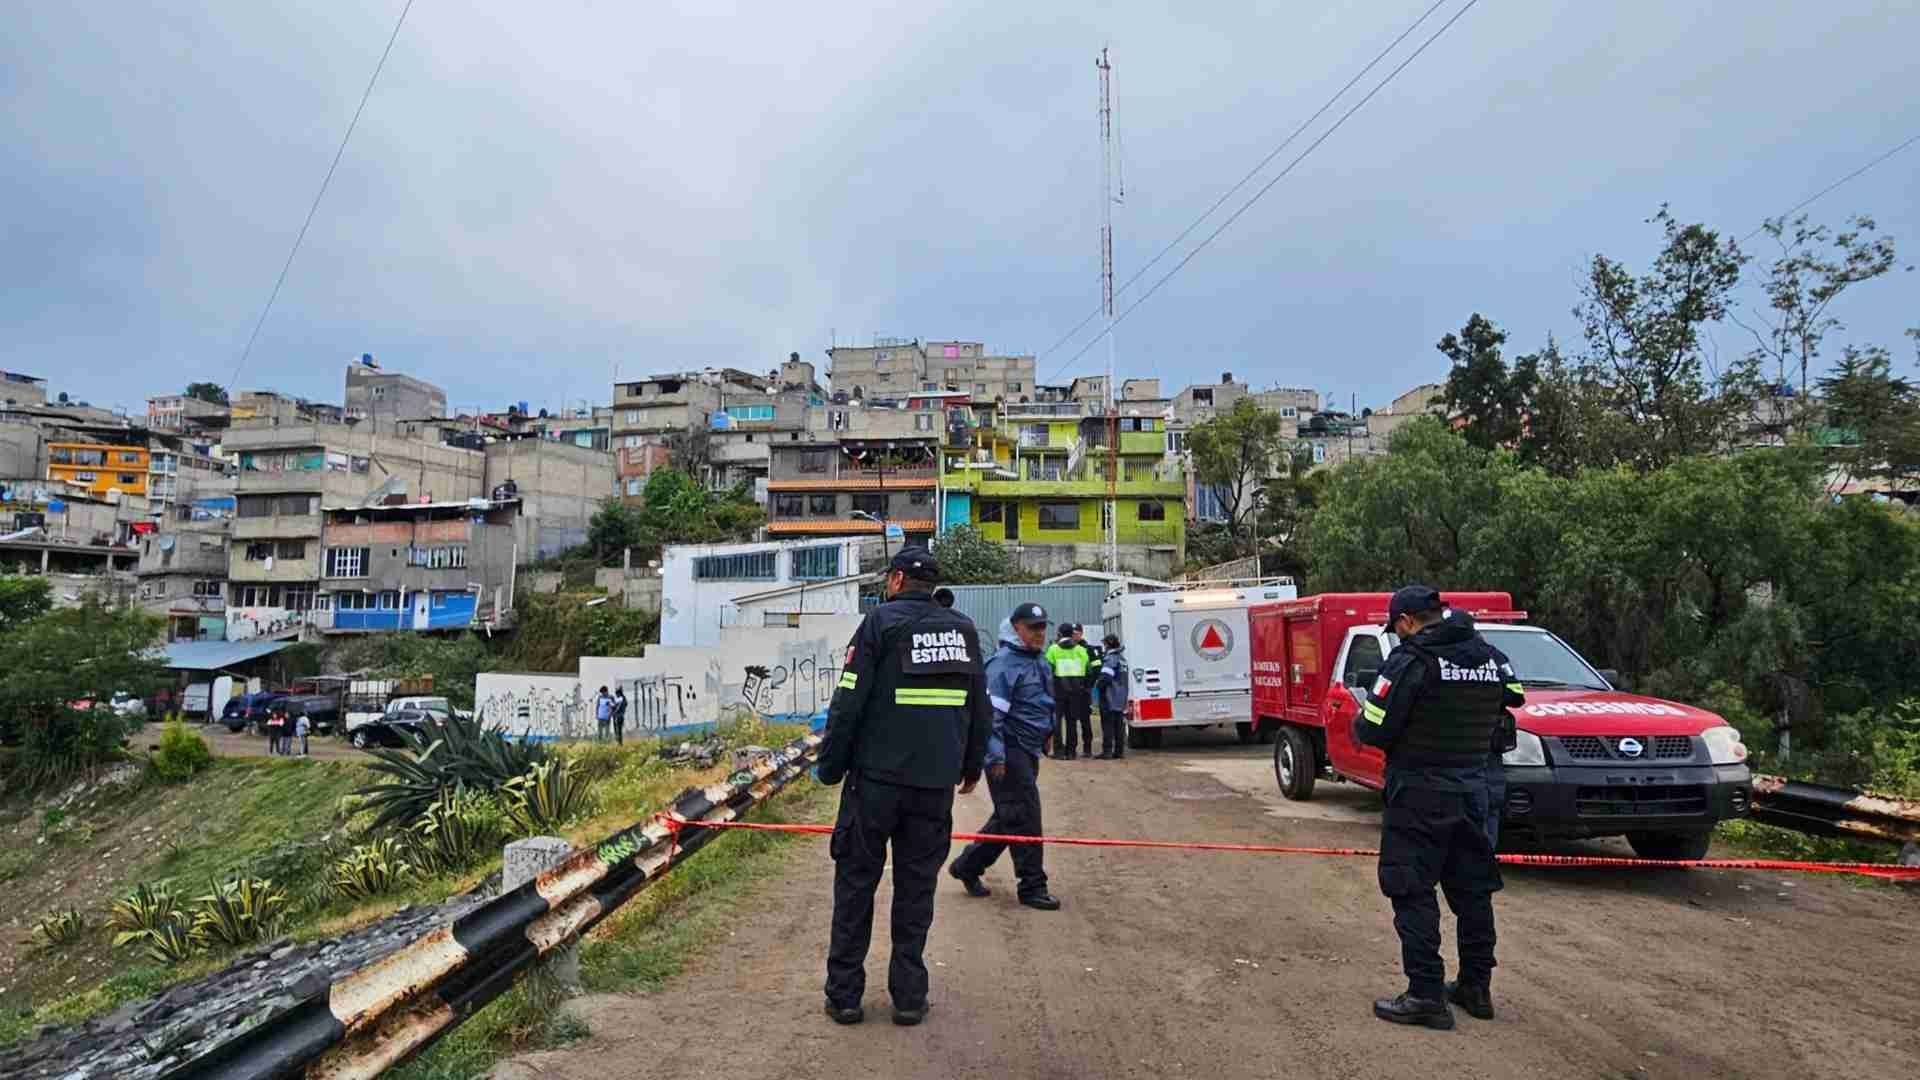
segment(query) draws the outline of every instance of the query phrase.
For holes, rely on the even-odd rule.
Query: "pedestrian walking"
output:
[[[600,686],[595,699],[595,712],[597,727],[596,739],[605,742],[609,738],[614,699],[609,695],[607,686]]]
[[[269,755],[278,755],[283,753],[281,737],[285,727],[286,717],[279,705],[269,706],[265,726],[268,739]]]
[[[311,729],[311,720],[304,711],[295,719],[294,732],[300,741],[300,756],[305,757],[309,756],[309,737]]]
[[[1073,640],[1074,624],[1064,623],[1059,626],[1059,639],[1046,649],[1043,656],[1052,673],[1055,711],[1058,722],[1055,741],[1055,756],[1060,760],[1075,760],[1081,746],[1091,755],[1090,697],[1087,684],[1090,671],[1086,649]],[[1076,744],[1076,731],[1080,740]]]
[[[887,979],[896,1025],[922,1023],[928,1010],[929,975],[922,955],[933,918],[937,875],[951,849],[953,796],[973,790],[981,774],[992,722],[976,627],[963,613],[937,604],[930,595],[941,571],[924,548],[905,548],[891,559],[885,585],[889,599],[864,618],[848,647],[819,753],[818,778],[825,784],[844,784],[830,848],[835,863],[834,900],[825,986],[825,1012],[838,1024],[864,1020],[865,962],[870,943],[875,892],[891,851],[893,868],[892,947]]]
[[[616,687],[611,716],[614,738],[617,745],[623,745],[624,726],[629,703],[622,687]]]
[[[980,831],[988,835],[1043,836],[1038,770],[1054,728],[1053,672],[1045,660],[1047,613],[1038,603],[1022,603],[1000,627],[998,652],[987,664],[987,684],[993,719],[986,752],[986,773],[994,810]],[[1010,848],[1021,904],[1043,911],[1059,910],[1061,902],[1049,892],[1041,844],[974,841],[949,866],[949,875],[960,881],[969,895],[978,898],[992,895],[980,877]]]
[[[1385,660],[1352,726],[1354,739],[1385,751],[1384,816],[1378,868],[1380,889],[1391,901],[1409,988],[1395,998],[1375,1000],[1375,1016],[1396,1023],[1451,1030],[1455,1023],[1448,1000],[1485,1020],[1493,1017],[1490,989],[1497,940],[1491,895],[1502,887],[1489,820],[1487,757],[1503,726],[1506,709],[1525,703],[1522,687],[1505,657],[1483,639],[1466,612],[1445,610],[1438,591],[1414,584],[1392,594],[1387,627],[1401,642]],[[1459,971],[1456,983],[1445,982],[1435,884],[1439,884],[1456,919]]]
[[[1130,696],[1130,675],[1121,641],[1117,635],[1107,634],[1096,680],[1101,720],[1102,759],[1117,760],[1124,757],[1126,734],[1125,715]]]

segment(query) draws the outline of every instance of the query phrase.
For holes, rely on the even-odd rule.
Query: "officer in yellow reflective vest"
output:
[[[1059,639],[1045,650],[1044,658],[1053,672],[1055,700],[1059,725],[1055,741],[1055,756],[1060,760],[1074,760],[1077,756],[1075,735],[1091,757],[1092,751],[1089,675],[1091,666],[1090,654],[1084,644],[1073,637],[1077,627],[1069,622],[1059,625]]]
[[[929,977],[922,954],[932,922],[936,878],[950,851],[954,791],[971,792],[981,776],[992,720],[976,626],[962,613],[934,602],[932,593],[940,568],[926,549],[908,548],[893,557],[885,583],[890,599],[865,617],[849,645],[819,755],[817,776],[828,785],[845,782],[830,850],[835,861],[834,903],[825,988],[826,1012],[837,1024],[857,1023],[864,1018],[865,962],[870,943],[874,896],[892,844],[893,866],[892,946],[888,983],[897,1025],[919,1024],[927,1014]]]

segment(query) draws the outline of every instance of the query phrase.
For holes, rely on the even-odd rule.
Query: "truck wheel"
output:
[[[1317,777],[1318,763],[1311,740],[1297,727],[1287,726],[1279,734],[1275,742],[1274,767],[1277,782],[1284,797],[1294,801],[1305,801],[1311,798]]]
[[[1702,830],[1672,832],[1636,832],[1627,834],[1627,840],[1636,854],[1643,858],[1666,860],[1695,860],[1704,858],[1708,852],[1711,840],[1711,830]]]
[[[370,740],[367,732],[364,728],[353,733],[350,739],[351,745],[360,749],[366,749],[370,744]]]
[[[1235,726],[1237,741],[1242,745],[1249,745],[1254,742],[1255,734],[1255,729],[1253,724],[1249,722],[1237,722]]]

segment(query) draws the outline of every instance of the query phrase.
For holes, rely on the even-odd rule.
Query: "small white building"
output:
[[[881,544],[875,537],[823,537],[817,539],[710,545],[675,545],[665,548],[662,559],[661,645],[711,647],[719,642],[722,628],[756,626],[800,627],[814,617],[859,615],[862,584],[875,580],[885,564]]]

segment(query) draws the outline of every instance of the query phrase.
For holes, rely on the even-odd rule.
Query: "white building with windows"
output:
[[[876,582],[885,562],[881,539],[872,537],[824,537],[818,539],[711,545],[675,545],[665,548],[662,558],[661,645],[710,647],[720,642],[722,628],[741,626],[805,628],[812,620],[860,614],[862,588]]]

